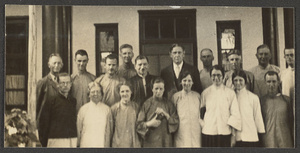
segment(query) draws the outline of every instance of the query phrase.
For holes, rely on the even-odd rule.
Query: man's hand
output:
[[[146,126],[149,127],[158,127],[161,123],[161,121],[156,119],[157,117],[157,113],[150,121],[146,122]]]
[[[156,114],[160,114],[166,117],[167,121],[168,119],[169,121],[170,115],[161,108],[159,107],[158,106],[155,112]]]

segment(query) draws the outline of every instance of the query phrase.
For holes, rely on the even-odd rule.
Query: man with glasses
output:
[[[77,116],[76,109],[76,99],[69,95],[69,92],[71,88],[72,84],[70,75],[66,73],[60,73],[58,76],[58,89],[59,93],[57,94],[49,100],[46,101],[44,106],[42,109],[41,114],[39,120],[39,138],[41,143],[43,147],[77,147],[77,135],[76,120]]]
[[[237,100],[235,92],[231,89],[227,87],[223,84],[224,69],[219,65],[215,65],[210,72],[210,75],[213,83],[214,84],[204,90],[201,95],[201,111],[205,106],[206,110],[204,117],[204,123],[200,118],[200,123],[202,127],[202,147],[229,147],[234,145],[235,139],[235,130],[241,130],[241,118],[240,114]]]

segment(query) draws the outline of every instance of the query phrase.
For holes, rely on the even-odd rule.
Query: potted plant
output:
[[[12,109],[10,112],[5,115],[5,139],[4,146],[7,147],[30,147],[33,141],[34,142],[38,142],[38,140],[35,133],[36,129],[33,123],[29,118],[26,112],[21,110],[22,109]]]

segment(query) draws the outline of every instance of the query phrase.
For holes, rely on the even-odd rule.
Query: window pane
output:
[[[24,105],[25,103],[25,92],[23,91],[6,91],[6,105]]]
[[[235,47],[235,29],[226,29],[222,32],[221,39],[221,49],[234,49]]]
[[[101,53],[103,51],[113,51],[115,50],[114,45],[115,44],[114,40],[114,36],[113,31],[104,31],[100,32],[100,49]]]
[[[156,19],[145,19],[145,38],[148,39],[158,38],[158,20]]]
[[[190,36],[190,22],[188,18],[179,18],[181,19],[176,19],[176,37],[179,38],[189,38]]]
[[[160,22],[160,28],[161,38],[174,38],[174,19],[161,19]]]
[[[6,89],[25,89],[25,76],[23,75],[6,75]]]

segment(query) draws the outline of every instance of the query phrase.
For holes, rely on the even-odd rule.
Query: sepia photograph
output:
[[[209,148],[216,147],[239,148],[277,148],[292,149],[296,147],[296,135],[295,76],[295,7],[205,6],[157,6],[77,5],[40,5],[6,4],[4,14],[5,40],[4,107],[4,148],[11,148],[177,148]]]

